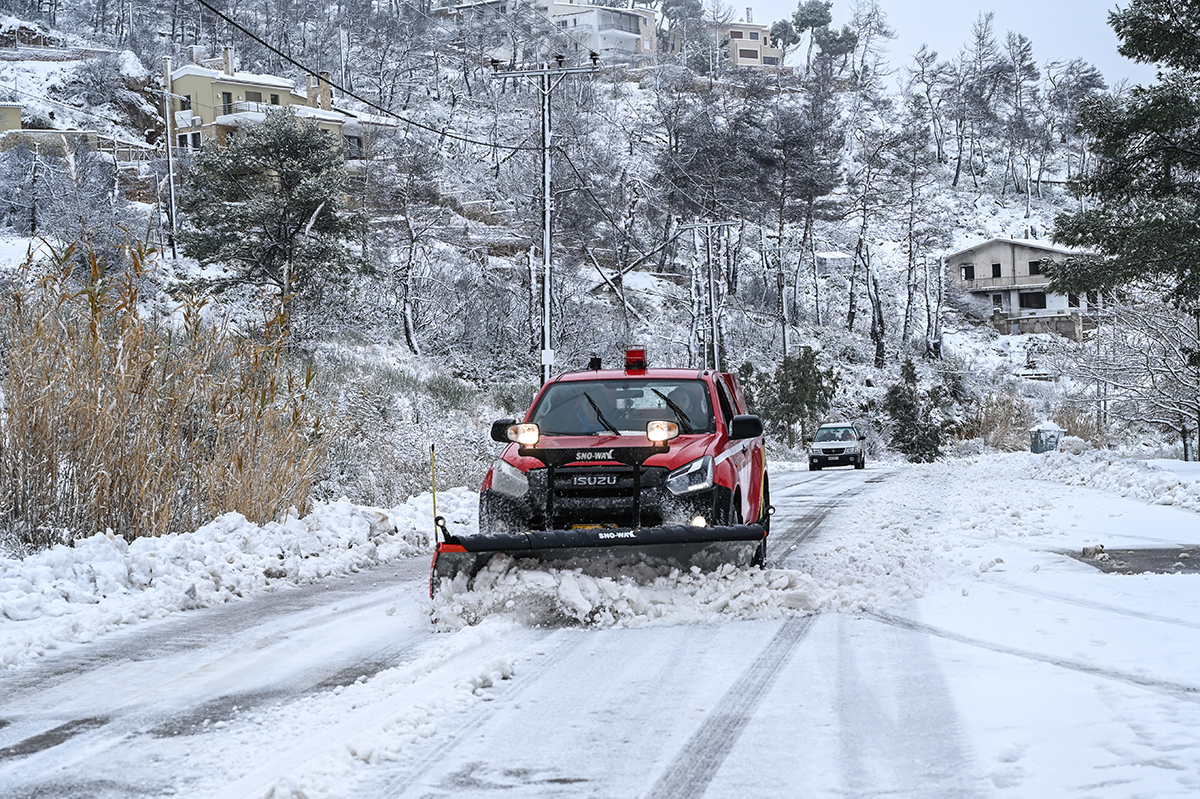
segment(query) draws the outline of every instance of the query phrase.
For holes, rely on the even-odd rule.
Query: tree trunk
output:
[[[875,353],[874,364],[877,369],[884,368],[886,355],[884,341],[885,329],[883,313],[878,284],[874,275],[870,272],[868,267],[867,277],[868,287],[868,297],[871,303],[872,309],[871,338],[875,345]]]

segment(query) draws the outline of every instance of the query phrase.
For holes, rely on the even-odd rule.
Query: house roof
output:
[[[317,120],[340,124],[344,124],[348,120],[348,116],[338,111],[325,110],[303,105],[293,105],[279,108],[285,108],[301,118],[312,118]],[[258,110],[251,111],[247,110],[216,116],[215,124],[232,127],[237,127],[243,123],[260,123],[266,120],[266,113]]]
[[[1074,255],[1085,254],[1086,251],[1077,249],[1058,246],[1035,239],[1017,239],[997,237],[976,243],[970,246],[946,255],[947,260],[951,260],[963,255],[973,252],[983,247],[997,243],[1003,243],[1026,247],[1031,249],[1040,250],[1066,255]]]
[[[264,86],[295,91],[295,86],[293,82],[276,76],[242,72],[237,72],[230,74],[217,69],[212,69],[194,65],[185,65],[171,72],[172,80],[188,75],[193,75],[218,80]]]

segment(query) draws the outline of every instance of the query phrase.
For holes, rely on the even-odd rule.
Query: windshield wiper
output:
[[[582,394],[587,400],[595,412],[598,420],[604,427],[615,435],[621,435],[619,430],[606,419],[600,410],[597,404],[586,391]]]
[[[689,417],[677,404],[656,388],[650,389],[661,398],[676,415],[683,428],[685,434],[691,434],[693,430]]]

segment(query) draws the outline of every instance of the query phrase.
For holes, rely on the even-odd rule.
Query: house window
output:
[[[999,263],[992,263],[991,266],[991,278],[1000,278],[1002,275],[1002,265]]]
[[[181,110],[191,110],[192,106],[192,101],[190,95],[185,95],[180,102]]]
[[[1068,304],[1069,308],[1076,308],[1076,309],[1080,307],[1080,300],[1078,295],[1073,293],[1068,293]]]
[[[1003,294],[992,294],[992,304],[994,308],[1002,308],[1003,304]]]
[[[246,102],[262,103],[263,99],[262,91],[251,91],[247,90],[245,96]]]
[[[759,33],[757,32],[750,32],[749,37],[752,40],[758,40],[759,38]]]
[[[201,149],[202,145],[202,140],[201,133],[197,131],[190,134],[191,138],[191,147],[194,149]]]
[[[276,106],[280,105],[280,99],[278,94],[270,94],[270,104]]]
[[[363,141],[361,136],[347,136],[343,137],[345,156],[348,159],[355,160],[363,158]]]
[[[502,14],[507,14],[508,7],[505,5],[501,5],[499,8],[499,12]]]
[[[758,53],[756,50],[744,49],[739,49],[738,54],[740,59],[753,60],[758,60]]]
[[[179,134],[177,137],[177,144],[178,148],[182,149],[186,149],[188,146],[188,134]]]
[[[1043,292],[1021,292],[1019,295],[1019,308],[1033,310],[1044,309],[1047,307],[1046,302],[1046,294]]]
[[[565,20],[561,20],[557,23],[560,28],[564,28],[568,27],[567,21]]]
[[[222,114],[229,114],[233,113],[233,98],[231,92],[222,92]]]
[[[1089,309],[1099,307],[1098,292],[1094,291],[1088,291],[1086,294],[1086,300]]]
[[[961,279],[965,281],[971,281],[975,279],[974,266],[973,264],[964,264],[960,266],[961,275]]]
[[[763,65],[778,65],[779,62],[777,57],[769,56],[763,56],[762,61]]]
[[[1042,274],[1042,264],[1040,260],[1036,261],[1029,261],[1029,275],[1033,276]]]
[[[734,30],[729,32],[729,37],[732,39],[743,39],[743,32],[741,31]]]

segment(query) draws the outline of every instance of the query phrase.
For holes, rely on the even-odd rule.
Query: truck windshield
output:
[[[555,383],[548,387],[533,411],[530,421],[539,425],[542,435],[585,435],[600,434],[643,435],[648,422],[656,420],[677,421],[681,434],[711,433],[716,430],[707,385],[701,380],[622,379],[615,380],[574,381]]]

